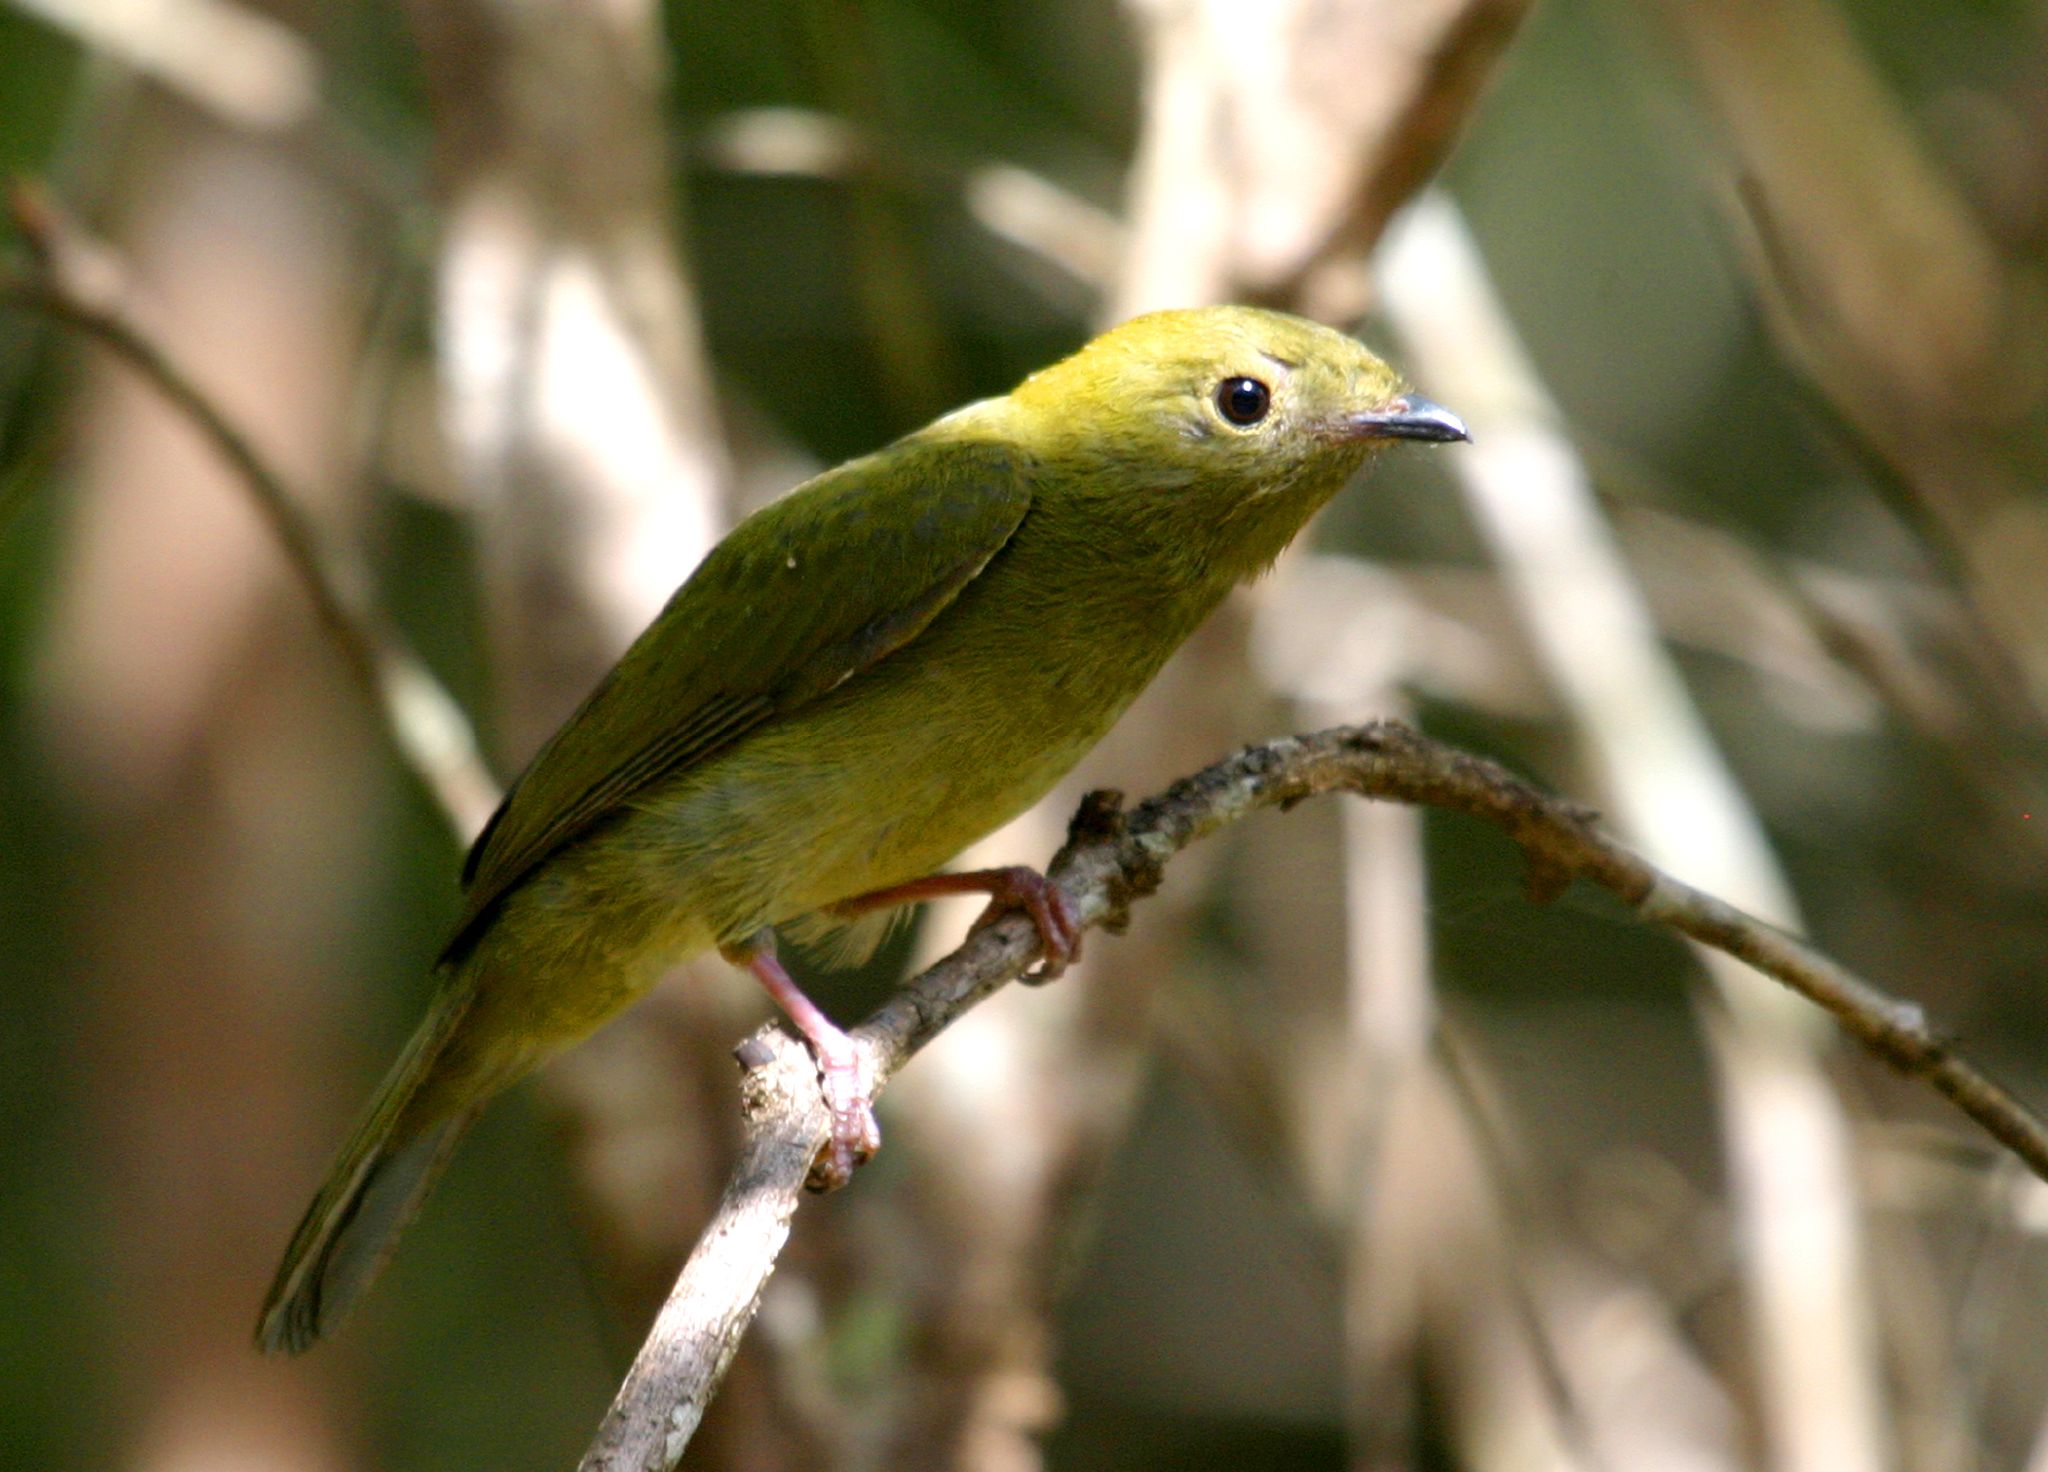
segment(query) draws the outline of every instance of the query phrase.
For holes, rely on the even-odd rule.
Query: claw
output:
[[[726,958],[752,972],[808,1042],[817,1061],[831,1124],[830,1138],[812,1164],[805,1186],[814,1191],[829,1191],[847,1184],[856,1169],[880,1149],[880,1131],[872,1109],[872,1093],[860,1056],[850,1037],[827,1017],[796,984],[776,957],[772,932],[763,929],[742,945],[726,948]]]
[[[1030,915],[1038,932],[1045,956],[1039,968],[1023,979],[1037,984],[1060,976],[1080,955],[1082,936],[1080,920],[1065,892],[1038,872],[1022,865],[938,875],[852,897],[829,907],[833,913],[848,916],[942,896],[966,893],[986,893],[991,903],[975,921],[971,930],[981,929],[1008,911],[1021,909]]]
[[[821,1193],[847,1185],[855,1170],[873,1156],[880,1147],[881,1139],[868,1088],[857,1058],[830,1059],[819,1053],[820,1075],[831,1119],[831,1136],[814,1160],[806,1180],[806,1188]]]
[[[1057,886],[1029,867],[1013,866],[979,873],[974,877],[986,879],[990,903],[970,929],[979,930],[1010,911],[1021,909],[1030,916],[1038,932],[1045,956],[1039,967],[1025,979],[1036,984],[1056,979],[1080,956],[1082,930],[1069,897]]]

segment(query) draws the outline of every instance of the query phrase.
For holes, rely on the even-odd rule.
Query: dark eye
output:
[[[1249,377],[1225,379],[1216,390],[1216,403],[1218,410],[1226,420],[1235,425],[1248,426],[1258,423],[1268,414],[1271,400],[1270,391],[1264,383]]]

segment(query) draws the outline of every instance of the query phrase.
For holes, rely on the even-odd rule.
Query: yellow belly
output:
[[[799,719],[768,728],[681,779],[653,788],[613,820],[551,858],[509,894],[449,983],[476,989],[470,1013],[437,1082],[463,1097],[476,1097],[506,1086],[551,1054],[578,1041],[640,996],[678,961],[841,900],[938,871],[963,848],[1024,810],[1055,783],[1116,717],[1114,708],[1077,727],[1069,710],[1050,721],[1014,704],[1001,714],[930,701],[928,692],[868,690],[861,701],[825,702]],[[923,710],[926,718],[906,724],[897,719],[899,699]]]

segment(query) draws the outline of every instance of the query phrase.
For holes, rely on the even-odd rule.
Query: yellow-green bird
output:
[[[834,1126],[820,1174],[839,1183],[878,1140],[849,1040],[793,984],[774,957],[774,929],[848,930],[843,954],[873,946],[892,906],[967,889],[1034,914],[1053,972],[1073,953],[1079,936],[1057,893],[1028,869],[933,877],[957,852],[1033,804],[1090,749],[1232,587],[1261,573],[1374,451],[1393,440],[1452,441],[1469,437],[1454,414],[1411,393],[1373,353],[1333,329],[1271,311],[1222,307],[1150,314],[1121,325],[1002,396],[968,405],[879,451],[824,473],[743,522],[716,548],[518,780],[467,859],[463,913],[439,965],[439,995],[340,1154],[292,1239],[262,1311],[257,1338],[266,1350],[299,1352],[332,1329],[373,1278],[481,1104],[635,1000],[675,963],[712,947],[752,970],[809,1040],[819,1060]]]

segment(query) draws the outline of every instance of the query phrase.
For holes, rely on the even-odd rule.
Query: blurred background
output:
[[[764,1011],[751,986],[705,964],[489,1112],[362,1314],[306,1361],[261,1362],[247,1338],[274,1261],[348,1120],[418,1015],[455,898],[460,846],[513,772],[733,518],[810,473],[1014,380],[1135,310],[1232,298],[1278,304],[1358,330],[1473,426],[1470,450],[1391,457],[1191,645],[1069,788],[985,848],[1004,862],[1043,863],[1084,786],[1149,792],[1248,739],[1400,715],[1587,803],[1671,872],[1804,932],[1857,971],[1918,1002],[2024,1097],[2048,1100],[2048,440],[2048,9],[2035,0],[1053,0],[789,0],[750,6],[515,0],[358,4],[14,0],[0,6],[0,169],[17,180],[0,250],[0,1464],[132,1469],[562,1467],[578,1456],[721,1180],[736,1125],[730,1046]],[[884,1101],[889,1147],[851,1190],[806,1205],[756,1326],[684,1465],[709,1468],[1773,1469],[1777,1472],[2048,1472],[2048,1195],[1942,1105],[1862,1059],[1803,1005],[1579,892],[1533,906],[1512,848],[1466,820],[1330,802],[1256,820],[1178,862],[1163,893],[1056,988],[1008,990],[921,1056]],[[865,973],[817,982],[846,1018],[958,935],[969,910],[940,907]]]

